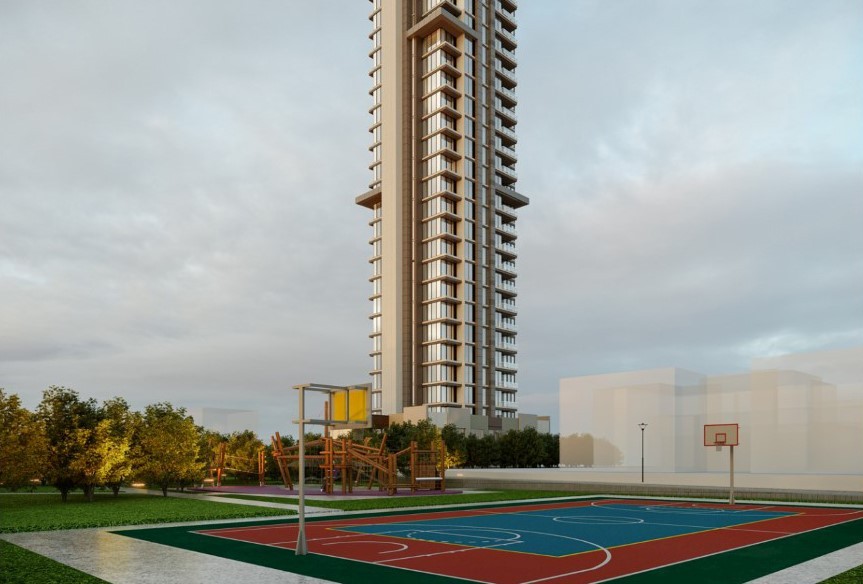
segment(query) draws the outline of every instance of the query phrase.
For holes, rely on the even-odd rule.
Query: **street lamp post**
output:
[[[644,431],[648,424],[643,422],[638,425],[641,430],[641,482],[644,483]]]

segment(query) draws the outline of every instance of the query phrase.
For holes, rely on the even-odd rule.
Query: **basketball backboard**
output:
[[[739,424],[733,424],[709,424],[704,426],[704,446],[739,446]]]

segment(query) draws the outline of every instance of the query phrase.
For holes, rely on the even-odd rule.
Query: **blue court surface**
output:
[[[342,526],[340,530],[399,538],[513,551],[553,557],[561,557],[604,548],[608,548],[729,527],[734,527],[795,514],[757,509],[739,510],[662,504],[650,505],[615,502],[587,506],[529,511],[471,511],[468,515],[449,518],[390,523]],[[574,537],[576,533],[584,538]]]

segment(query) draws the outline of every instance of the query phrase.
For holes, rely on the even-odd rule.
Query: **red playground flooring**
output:
[[[597,582],[703,557],[863,518],[863,510],[765,505],[728,505],[708,503],[608,499],[542,503],[369,517],[344,517],[335,520],[306,522],[306,536],[309,553],[340,558],[398,570],[408,570],[476,581],[502,584],[567,583]],[[296,548],[297,523],[202,530],[197,534],[288,549]]]

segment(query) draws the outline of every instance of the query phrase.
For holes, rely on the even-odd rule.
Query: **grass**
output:
[[[306,504],[310,506],[338,509],[346,511],[357,511],[445,505],[512,501],[521,500],[576,496],[589,494],[582,492],[548,491],[515,490],[468,494],[438,495],[398,497],[373,497],[365,499],[306,499]],[[229,494],[223,494],[219,497],[253,500],[274,503],[296,504],[299,500],[289,497],[274,497],[251,495]]]
[[[92,503],[87,502],[82,494],[70,494],[67,504],[62,502],[59,494],[17,495],[0,495],[0,533],[53,530],[176,522],[261,517],[291,514],[282,509],[225,504],[182,498],[132,494],[115,497],[111,494],[97,495]]]
[[[860,584],[863,580],[863,563],[862,565],[823,581],[821,584]]]
[[[5,541],[0,540],[0,583],[9,584],[105,584],[105,581]]]

